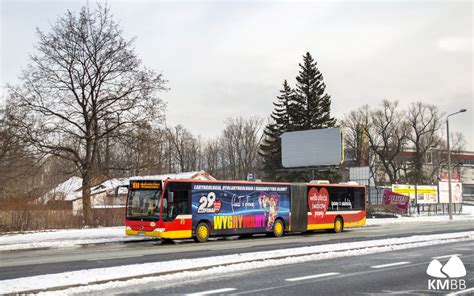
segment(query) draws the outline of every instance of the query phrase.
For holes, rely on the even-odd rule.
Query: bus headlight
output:
[[[156,228],[155,227],[154,232],[164,232],[165,230],[165,228]]]
[[[133,229],[129,226],[126,226],[126,230],[131,230]]]

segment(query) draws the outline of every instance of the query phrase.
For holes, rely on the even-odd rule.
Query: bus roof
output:
[[[295,184],[303,184],[309,186],[317,186],[346,187],[354,187],[365,188],[365,185],[347,184],[321,184],[307,183],[309,182],[304,183],[276,182],[258,182],[246,181],[224,180],[198,180],[186,179],[188,180],[182,179],[167,179],[166,182],[172,182],[187,183],[185,182],[194,183],[214,183],[212,184],[219,183],[233,184],[246,185],[268,185],[285,186],[289,186]]]

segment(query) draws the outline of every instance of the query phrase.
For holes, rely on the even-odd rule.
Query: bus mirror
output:
[[[127,188],[128,191],[129,186],[127,185],[121,185],[116,187],[115,188],[115,198],[117,198],[119,194],[120,188]]]
[[[169,203],[173,203],[174,201],[174,192],[168,192],[168,198],[167,198]]]

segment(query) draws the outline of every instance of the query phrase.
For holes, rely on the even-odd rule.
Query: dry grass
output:
[[[24,199],[11,199],[9,200],[4,200],[0,202],[0,232],[16,232],[36,230],[57,229],[66,229],[81,228],[85,226],[82,215],[73,215],[71,209],[64,205],[60,205],[56,204],[51,206],[33,204],[32,202]],[[124,220],[125,212],[124,208],[111,208],[109,209],[93,209],[94,223],[93,227],[115,226],[124,225]]]

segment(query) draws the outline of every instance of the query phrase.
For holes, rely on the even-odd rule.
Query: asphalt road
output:
[[[444,295],[454,290],[429,290],[428,280],[435,279],[426,274],[426,270],[433,257],[457,254],[468,272],[466,276],[460,279],[465,281],[466,289],[472,289],[474,285],[474,262],[473,241],[462,242],[367,255],[315,261],[290,265],[277,266],[256,271],[234,274],[227,274],[207,279],[203,279],[184,282],[164,288],[151,284],[143,286],[131,286],[120,293],[131,295],[182,295],[195,293],[237,295],[373,295],[385,294],[412,295],[435,294]],[[444,266],[450,256],[438,259]],[[474,295],[473,289],[465,295]]]
[[[441,222],[398,224],[383,226],[377,226],[348,230],[339,234],[320,232],[309,234],[291,235],[280,238],[269,238],[264,236],[247,239],[228,238],[215,240],[200,244],[187,240],[178,241],[173,244],[163,244],[159,241],[149,241],[109,244],[72,248],[0,252],[0,280],[17,278],[35,275],[57,273],[68,271],[142,263],[166,261],[170,260],[202,257],[279,249],[343,242],[352,242],[393,237],[400,237],[416,235],[468,231],[474,230],[473,221],[455,221]]]

